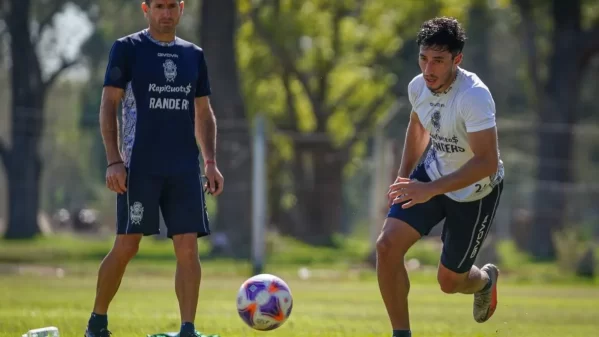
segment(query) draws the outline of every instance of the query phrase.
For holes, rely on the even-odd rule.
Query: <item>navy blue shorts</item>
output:
[[[463,273],[469,271],[474,263],[493,221],[503,188],[503,181],[494,187],[490,194],[479,200],[468,202],[457,202],[444,195],[435,196],[425,203],[415,205],[407,209],[402,209],[400,204],[392,205],[388,213],[388,217],[402,220],[415,229],[423,236],[428,235],[432,228],[445,219],[442,235],[443,247],[441,258],[441,263],[448,269],[457,273]],[[424,182],[431,181],[422,164],[415,169],[409,178]]]
[[[209,221],[207,213],[204,191],[200,173],[187,173],[171,176],[157,176],[128,170],[127,181],[127,193],[117,195],[117,234],[130,234],[139,233],[146,235],[160,234],[159,210],[161,211],[167,228],[167,235],[170,239],[175,235],[189,233],[196,233],[199,238],[210,234]]]

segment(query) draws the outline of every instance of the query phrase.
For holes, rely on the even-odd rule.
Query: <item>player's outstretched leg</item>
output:
[[[494,313],[496,309],[498,301],[497,298],[497,283],[499,275],[499,270],[494,264],[486,264],[481,269],[481,271],[486,273],[489,277],[489,282],[482,290],[474,294],[474,298],[473,315],[476,322],[482,323],[487,321]]]
[[[416,230],[406,223],[398,219],[392,218],[387,218],[376,244],[377,256],[377,274],[380,291],[393,329],[393,337],[410,337],[411,333],[409,320],[408,299],[410,284],[407,272],[404,263],[404,257],[409,248],[420,238],[420,234]]]
[[[142,236],[141,234],[131,234],[127,235],[118,235],[111,250],[101,263],[98,274],[96,295],[94,307],[85,333],[85,337],[107,337],[111,334],[108,329],[107,313],[109,305],[117,292],[126,268],[129,262],[137,253]]]

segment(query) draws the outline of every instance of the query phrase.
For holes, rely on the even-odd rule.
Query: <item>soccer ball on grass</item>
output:
[[[256,330],[264,331],[273,330],[281,326],[289,317],[291,313],[293,305],[293,298],[289,286],[280,278],[276,276],[268,274],[259,274],[248,279],[243,283],[239,289],[237,297],[237,306],[238,314],[247,325]]]

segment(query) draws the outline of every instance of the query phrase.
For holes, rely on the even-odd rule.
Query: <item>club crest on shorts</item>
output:
[[[164,72],[167,82],[174,82],[177,75],[177,67],[175,63],[171,59],[167,59],[163,64]]]
[[[440,132],[441,122],[440,123],[441,118],[440,111],[437,110],[433,112],[433,113],[431,116],[431,122],[434,128],[437,132]]]
[[[131,206],[130,207],[130,220],[132,224],[138,225],[141,223],[143,216],[144,207],[143,206],[140,202],[136,202]]]

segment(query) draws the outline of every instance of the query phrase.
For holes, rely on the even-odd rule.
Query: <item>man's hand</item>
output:
[[[407,201],[410,201],[401,206],[404,209],[411,207],[417,204],[426,202],[436,195],[430,183],[424,183],[416,180],[412,180],[405,178],[398,177],[395,183],[390,186],[388,197],[392,202],[393,205]]]
[[[222,193],[224,185],[224,179],[221,173],[218,169],[215,163],[208,163],[205,167],[205,175],[208,180],[205,187],[211,195],[217,196]]]
[[[439,194],[443,194],[462,189],[476,183],[482,179],[486,178],[497,172],[499,163],[499,156],[498,152],[496,126],[488,129],[480,131],[468,133],[469,144],[473,153],[473,157],[471,158],[457,170],[438,179],[431,182],[432,188]]]
[[[394,187],[396,183],[397,183],[403,179],[407,179],[399,176],[398,176],[392,185],[389,186],[389,189],[387,193],[388,204],[388,208],[390,208],[393,204],[393,200],[394,200],[396,196],[392,196],[392,194],[394,191],[393,187]]]
[[[111,190],[117,193],[121,194],[125,193],[127,189],[126,182],[127,173],[123,163],[120,163],[109,166],[106,171],[106,186]]]

